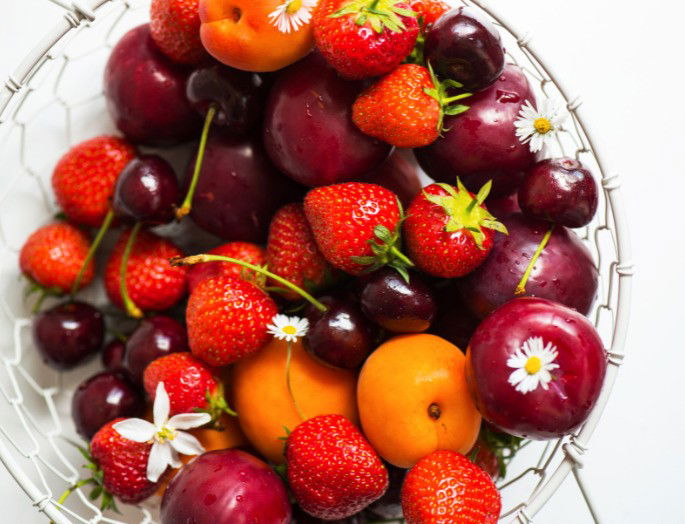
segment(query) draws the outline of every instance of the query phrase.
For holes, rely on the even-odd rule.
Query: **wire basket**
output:
[[[78,1],[49,0],[64,9],[63,15],[50,33],[33,50],[0,89],[0,162],[4,172],[0,179],[0,403],[0,459],[37,510],[56,523],[79,522],[154,522],[157,497],[138,507],[123,507],[123,514],[103,514],[80,489],[63,506],[55,499],[81,476],[82,457],[72,444],[78,441],[69,415],[70,397],[75,385],[97,369],[97,363],[70,373],[57,373],[44,366],[33,347],[30,335],[30,314],[23,298],[17,260],[19,250],[29,233],[49,220],[57,210],[49,187],[53,165],[69,146],[99,134],[117,132],[108,117],[102,93],[102,72],[111,48],[127,30],[147,20],[149,0],[90,0]],[[503,498],[502,520],[528,524],[571,472],[593,520],[600,520],[582,476],[583,456],[608,399],[621,362],[628,324],[632,272],[629,241],[616,175],[608,175],[581,116],[580,99],[570,97],[548,66],[542,64],[529,41],[478,0],[453,0],[483,11],[499,28],[510,60],[523,68],[539,97],[549,97],[565,103],[569,116],[551,154],[577,157],[599,177],[603,188],[598,212],[592,224],[577,231],[587,244],[600,271],[600,286],[591,317],[603,338],[609,364],[602,393],[588,420],[575,435],[544,443],[531,442],[520,451],[510,465],[508,476],[499,483]],[[85,298],[96,301],[104,299],[101,290],[88,290]]]

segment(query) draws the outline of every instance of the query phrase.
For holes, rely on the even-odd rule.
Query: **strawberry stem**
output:
[[[552,223],[538,246],[527,267],[521,280],[515,290],[515,295],[521,295],[526,293],[525,287],[533,268],[539,257],[549,241],[555,227],[555,223]]]
[[[87,267],[93,258],[112,222],[114,217],[114,211],[110,208],[107,213],[91,245],[84,261],[75,280],[70,292],[73,297],[78,291]]]
[[[302,421],[306,420],[302,413],[296,400],[294,395],[291,383],[291,371],[292,349],[292,343],[287,341],[286,367],[285,371],[286,373],[286,383],[289,394],[293,402],[293,404],[298,415]]]
[[[204,158],[209,131],[213,120],[217,112],[217,108],[216,104],[212,104],[209,108],[206,116],[198,148],[197,156],[191,181],[188,191],[182,204],[176,211],[176,217],[179,221],[190,212],[192,206],[192,202],[200,175]]]
[[[390,251],[395,257],[396,258],[402,261],[406,266],[410,267],[414,267],[415,264],[404,254],[401,252],[399,248],[395,245],[393,245],[390,249]]]
[[[204,254],[200,254],[186,257],[175,257],[170,260],[171,265],[178,266],[217,261],[233,263],[254,271],[278,282],[299,295],[308,301],[321,312],[326,312],[328,308],[322,303],[317,300],[310,294],[296,285],[280,276],[273,273],[262,267],[237,259],[220,255]]]
[[[83,479],[79,481],[75,484],[71,486],[61,495],[57,501],[57,505],[62,505],[66,500],[75,490],[80,488],[88,484],[95,483],[95,480],[92,478],[86,478],[88,479]]]
[[[126,280],[127,272],[127,267],[131,252],[141,227],[141,223],[137,222],[133,227],[129,235],[122,258],[120,268],[120,289],[121,297],[128,315],[134,318],[142,318],[143,314],[141,310],[137,307],[130,297],[128,291]]]
[[[40,289],[38,298],[36,302],[31,310],[32,314],[38,314],[44,301],[50,294],[48,290],[44,288],[41,287]]]

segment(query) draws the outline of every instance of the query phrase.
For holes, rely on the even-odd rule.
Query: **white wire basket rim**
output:
[[[614,224],[617,259],[612,268],[618,279],[618,297],[611,343],[607,350],[609,364],[600,396],[590,416],[578,433],[562,446],[564,458],[550,476],[542,477],[530,497],[502,517],[512,516],[515,522],[528,524],[559,487],[569,473],[573,473],[594,520],[599,521],[589,490],[585,488],[580,470],[583,466],[583,455],[587,451],[590,439],[604,411],[623,359],[630,314],[632,278],[634,272],[629,235],[618,175],[607,173],[602,157],[595,148],[595,141],[584,119],[579,97],[570,97],[566,89],[547,63],[542,62],[530,42],[530,37],[520,32],[511,23],[506,22],[481,0],[460,0],[465,4],[480,8],[513,36],[521,49],[537,64],[544,75],[543,82],[552,82],[567,103],[567,109],[577,123],[578,131],[587,141],[587,152],[595,158],[600,172],[602,185]],[[91,0],[68,2],[61,0],[49,0],[65,10],[61,19],[33,49],[0,87],[0,141],[12,122],[8,117],[15,109],[13,102],[18,101],[31,80],[46,62],[58,55],[62,44],[71,32],[95,20],[102,8],[111,3],[122,3],[128,7],[130,0]],[[59,524],[67,524],[71,522],[60,505],[49,495],[45,494],[17,463],[4,441],[0,437],[0,460],[13,478],[30,499],[33,506],[51,520]]]

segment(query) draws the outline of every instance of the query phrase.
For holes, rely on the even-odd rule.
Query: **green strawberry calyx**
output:
[[[377,33],[382,33],[385,28],[392,32],[402,32],[406,27],[401,17],[417,17],[416,12],[410,9],[398,6],[403,0],[353,0],[329,16],[332,18],[337,18],[349,15],[357,15],[355,22],[358,26],[363,26],[368,22],[373,30]]]
[[[106,490],[104,486],[104,473],[90,454],[89,450],[80,446],[75,446],[86,461],[84,468],[91,470],[92,473],[90,477],[77,481],[64,492],[57,501],[57,505],[63,505],[67,498],[76,490],[89,484],[94,486],[88,497],[92,502],[101,497],[100,509],[103,511],[110,510],[120,513],[116,505],[113,495]]]
[[[207,408],[197,408],[195,411],[199,413],[208,413],[211,417],[211,423],[213,428],[219,430],[224,429],[220,422],[221,416],[225,413],[231,416],[237,417],[238,415],[228,404],[225,398],[223,384],[219,382],[213,392],[208,388],[206,392],[205,397],[207,404]]]
[[[472,93],[461,93],[453,96],[449,96],[449,91],[455,89],[460,89],[464,86],[455,80],[449,79],[443,81],[439,81],[429,61],[427,64],[433,86],[429,88],[424,88],[424,92],[436,100],[439,105],[439,116],[437,124],[437,131],[441,133],[448,130],[443,127],[444,116],[452,116],[460,114],[468,110],[469,106],[454,103],[460,100],[472,96]]]
[[[484,249],[483,243],[486,238],[482,228],[486,228],[508,234],[507,228],[494,217],[483,205],[491,189],[492,181],[488,181],[478,192],[475,196],[468,191],[459,179],[457,179],[457,188],[448,184],[438,183],[437,185],[446,191],[449,195],[436,195],[423,191],[424,197],[430,202],[441,207],[448,217],[444,230],[449,233],[464,230],[470,233],[479,249]]]

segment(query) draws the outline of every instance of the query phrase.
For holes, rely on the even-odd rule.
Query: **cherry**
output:
[[[189,351],[186,330],[182,324],[170,317],[159,315],[143,320],[126,342],[126,350],[124,365],[136,383],[142,383],[143,373],[148,364],[154,360],[169,353]]]
[[[174,217],[174,209],[180,199],[180,192],[177,178],[171,165],[164,159],[156,155],[144,155],[133,160],[124,168],[116,182],[113,201],[113,208],[115,213],[119,218],[134,222],[143,222],[148,225],[154,226],[171,222]]]
[[[200,127],[200,120],[186,97],[185,89],[190,70],[173,62],[162,53],[151,38],[149,24],[145,24],[131,30],[123,36],[113,49],[105,69],[104,88],[108,109],[116,125],[131,141],[148,145],[167,146],[188,140],[195,137]]]
[[[357,306],[346,300],[336,299],[324,304],[329,308],[324,312],[318,314],[318,318],[312,322],[306,340],[308,350],[320,359],[333,366],[349,369],[354,369],[360,366],[374,348],[374,332],[365,316]]]
[[[514,214],[521,213],[521,210],[518,201],[518,193],[513,193],[513,194],[503,197],[493,199],[491,198],[486,199],[486,207],[491,214],[498,219],[506,218]]]
[[[124,359],[126,346],[124,341],[117,338],[115,338],[105,345],[101,357],[103,366],[109,370],[113,370],[122,368]]]
[[[457,288],[453,282],[438,291],[438,312],[435,320],[429,332],[447,340],[455,345],[463,351],[461,352],[466,352],[471,336],[480,323],[480,319],[468,308],[461,296]]]
[[[449,11],[438,18],[426,35],[424,50],[425,58],[439,75],[460,82],[466,91],[479,91],[493,84],[502,72],[505,62],[505,57],[500,35],[495,27],[485,16],[469,8],[459,7]]]
[[[413,156],[408,150],[395,150],[380,166],[364,176],[360,181],[373,183],[391,190],[398,196],[403,206],[408,207],[416,196],[421,191],[422,185],[417,166]]]
[[[88,379],[79,385],[73,396],[71,412],[77,432],[87,441],[106,423],[118,417],[137,417],[143,414],[145,407],[144,399],[139,389],[133,384],[124,371],[119,370],[101,372]]]
[[[425,331],[429,328],[435,317],[437,308],[435,298],[432,289],[415,273],[410,273],[408,282],[395,270],[391,268],[384,268],[371,274],[361,294],[361,308],[365,315],[382,327],[392,332],[399,333],[416,333]]]
[[[33,321],[33,335],[35,343],[44,361],[50,366],[59,370],[69,370],[85,362],[99,351],[103,343],[105,328],[105,318],[99,310],[87,303],[74,301],[58,305],[39,314]]]
[[[391,146],[364,134],[356,127],[351,118],[352,104],[362,89],[362,84],[341,79],[319,54],[312,55],[284,71],[276,81],[269,96],[264,123],[264,144],[271,159],[281,171],[302,184],[312,187],[356,180],[382,163],[391,151]]]
[[[549,220],[571,228],[581,227],[588,224],[595,215],[598,204],[598,186],[590,171],[577,160],[570,158],[544,160],[536,164],[530,169],[519,190],[518,201],[524,214],[536,218]]]

